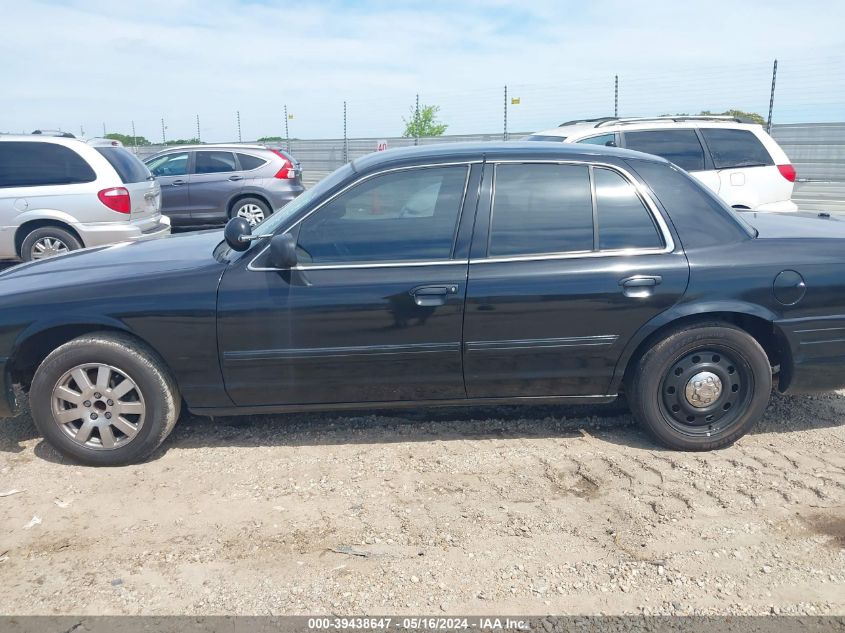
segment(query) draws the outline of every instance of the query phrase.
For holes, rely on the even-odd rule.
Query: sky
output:
[[[567,119],[614,114],[614,77],[619,77],[618,112],[622,117],[736,108],[768,114],[773,59],[778,59],[774,122],[845,121],[845,1],[711,0],[705,3],[615,0],[505,0],[310,2],[239,0],[147,0],[138,3],[109,0],[0,0],[3,36],[0,40],[0,131],[15,132],[58,128],[93,136],[112,131],[130,134],[133,121],[137,134],[160,142],[164,118],[167,139],[195,137],[198,114],[202,141],[238,141],[237,112],[240,116],[242,140],[284,135],[286,105],[291,138],[342,138],[346,101],[348,137],[386,137],[400,135],[418,93],[423,104],[437,105],[448,133],[500,133],[507,103],[509,132],[531,132],[555,126]]]

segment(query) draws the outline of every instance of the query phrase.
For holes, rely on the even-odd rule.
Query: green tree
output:
[[[766,119],[761,115],[754,112],[748,112],[735,109],[731,109],[723,112],[712,112],[708,110],[702,110],[699,114],[699,116],[728,116],[746,119],[748,119],[755,123],[762,125],[766,125]],[[677,113],[673,115],[668,113],[660,115],[665,117],[678,116],[689,116],[689,113]]]
[[[151,145],[151,142],[143,136],[137,136],[133,137],[128,135],[113,132],[106,135],[104,138],[120,141],[125,146],[147,146]]]
[[[199,138],[194,137],[189,139],[179,139],[167,140],[163,145],[196,145],[201,143]]]
[[[447,124],[441,123],[437,120],[437,116],[440,109],[438,105],[421,105],[418,112],[412,106],[410,110],[410,119],[402,118],[405,124],[404,137],[434,137],[443,135],[448,127]]]
[[[265,143],[270,142],[281,142],[285,140],[284,137],[278,136],[265,136],[257,139],[257,142]]]

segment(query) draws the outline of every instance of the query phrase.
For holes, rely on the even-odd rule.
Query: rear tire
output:
[[[250,224],[253,227],[271,215],[272,212],[269,206],[263,201],[257,198],[251,197],[238,200],[234,204],[230,214],[230,218],[241,217],[247,220]]]
[[[711,322],[678,329],[663,338],[637,360],[626,389],[633,416],[660,442],[673,449],[696,451],[717,449],[731,444],[748,432],[761,417],[770,399],[772,384],[771,367],[766,353],[757,341],[746,332],[728,323]]]
[[[36,371],[30,390],[30,407],[36,427],[47,441],[62,454],[88,465],[113,466],[135,463],[148,457],[171,432],[179,416],[181,400],[177,385],[158,354],[136,339],[120,333],[100,333],[79,337],[61,346],[48,355]]]
[[[47,226],[34,229],[24,239],[21,246],[21,258],[26,262],[50,257],[79,249],[83,247],[79,239],[67,230],[53,226]]]

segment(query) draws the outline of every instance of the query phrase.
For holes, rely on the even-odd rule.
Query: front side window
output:
[[[146,164],[152,174],[157,177],[180,176],[187,175],[189,154],[185,152],[166,155],[151,159]]]
[[[603,146],[616,147],[617,145],[614,133],[610,133],[582,139],[577,141],[577,143],[586,144],[591,144]]]
[[[638,131],[625,132],[624,139],[626,148],[662,157],[688,171],[700,171],[705,169],[705,159],[703,149],[695,131],[691,129],[668,129],[664,130]]]
[[[593,250],[593,227],[592,204],[589,170],[586,165],[532,164],[498,164],[495,169],[493,201],[488,254],[492,256],[526,255],[548,253],[588,251]]]
[[[196,151],[194,174],[224,173],[238,171],[238,167],[233,153],[221,151]]]
[[[749,130],[717,128],[702,128],[701,132],[710,151],[716,169],[724,169],[757,166],[769,166],[774,164],[772,158],[756,135]]]
[[[595,182],[598,233],[600,250],[662,248],[663,241],[654,222],[652,215],[639,197],[634,186],[617,172],[602,168],[593,168]]]
[[[442,260],[450,258],[464,193],[468,166],[450,166],[414,169],[383,174],[368,179],[348,190],[316,211],[301,223],[297,244],[300,262],[316,264]]]
[[[68,147],[54,143],[42,142],[0,142],[0,187],[19,187],[87,183],[96,180],[96,173],[81,156]]]

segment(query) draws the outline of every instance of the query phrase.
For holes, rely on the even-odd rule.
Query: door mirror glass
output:
[[[273,268],[289,269],[295,267],[297,263],[296,244],[294,237],[288,233],[280,235],[276,235],[271,238],[269,252],[270,263]]]
[[[243,239],[251,236],[251,227],[248,221],[244,218],[238,217],[233,217],[226,225],[224,231],[224,237],[226,242],[229,247],[236,251],[244,251],[248,249],[250,245],[249,239]]]

